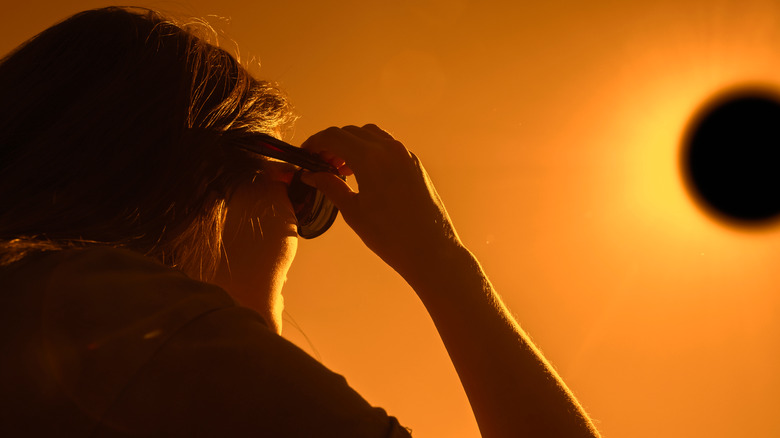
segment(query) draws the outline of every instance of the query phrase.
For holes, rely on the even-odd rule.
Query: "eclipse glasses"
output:
[[[322,192],[302,182],[301,177],[304,170],[315,172],[328,172],[336,175],[346,181],[346,177],[340,174],[337,169],[313,152],[288,144],[269,135],[258,133],[236,144],[241,148],[252,153],[279,160],[300,167],[295,173],[291,182],[288,187],[288,195],[294,210],[297,222],[297,232],[300,237],[310,239],[319,236],[329,229],[338,215],[338,210],[334,204],[324,196]]]

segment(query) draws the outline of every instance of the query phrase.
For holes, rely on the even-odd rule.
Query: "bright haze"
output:
[[[242,60],[259,59],[258,77],[278,82],[287,91],[301,118],[286,139],[296,145],[326,126],[376,123],[400,139],[421,158],[441,194],[463,240],[480,260],[506,302],[608,437],[780,437],[780,268],[780,233],[773,227],[744,231],[709,218],[687,192],[679,172],[680,141],[689,121],[700,106],[722,90],[747,83],[780,88],[780,3],[775,0],[561,1],[446,0],[276,1],[141,1],[142,6],[205,18],[239,44]],[[371,403],[385,408],[420,437],[473,437],[479,435],[462,388],[423,306],[401,279],[368,251],[341,220],[323,237],[301,243],[285,289],[284,335],[342,375]],[[98,1],[32,1],[5,4],[0,19],[0,48],[4,54],[34,34],[80,10],[111,4]]]

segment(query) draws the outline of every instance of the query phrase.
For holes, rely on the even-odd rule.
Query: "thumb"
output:
[[[358,194],[352,190],[346,182],[334,174],[325,172],[304,172],[301,176],[301,181],[308,185],[316,188],[322,192],[342,213],[350,211],[354,201],[354,196]]]

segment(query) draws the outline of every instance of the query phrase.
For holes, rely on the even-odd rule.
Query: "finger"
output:
[[[387,137],[379,133],[372,129],[365,129],[365,127],[360,127],[353,125],[349,125],[342,128],[342,129],[362,139],[369,141],[376,141]]]
[[[345,130],[335,127],[330,127],[313,135],[304,141],[301,147],[316,153],[324,155],[326,157],[339,157],[343,159],[348,163],[353,159],[360,156],[360,149],[354,146],[355,143],[362,143],[361,138]]]
[[[345,160],[339,157],[334,157],[326,161],[330,164],[335,168],[338,169],[346,165]]]
[[[327,151],[323,151],[319,152],[320,157],[329,162],[330,162],[338,157],[332,153]]]
[[[374,124],[367,124],[362,127],[363,129],[374,133],[379,136],[389,139],[395,139],[393,135]]]
[[[354,171],[348,166],[344,164],[344,165],[338,167],[337,169],[340,174],[345,176],[349,176],[354,175]]]
[[[304,172],[301,176],[301,180],[305,183],[316,188],[322,192],[342,213],[351,211],[354,203],[354,198],[357,193],[353,191],[345,181],[334,175],[326,172]]]
[[[301,147],[319,154],[327,161],[331,163],[337,159],[341,161],[338,166],[333,166],[339,168],[345,165],[351,170],[344,175],[351,174],[353,170],[360,172],[367,157],[376,147],[375,143],[376,139],[368,140],[355,135],[347,130],[339,128],[332,127],[313,135],[302,144]]]

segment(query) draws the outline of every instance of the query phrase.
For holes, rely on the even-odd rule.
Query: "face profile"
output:
[[[238,146],[250,152],[266,157],[277,159],[300,167],[289,182],[288,194],[292,203],[296,215],[298,235],[303,238],[309,239],[317,237],[327,231],[336,219],[339,210],[320,191],[304,183],[301,179],[302,173],[306,171],[314,172],[321,171],[332,173],[345,180],[345,176],[341,175],[338,170],[318,155],[301,148],[295,147],[275,138],[265,134],[256,134],[244,141],[238,142]]]

